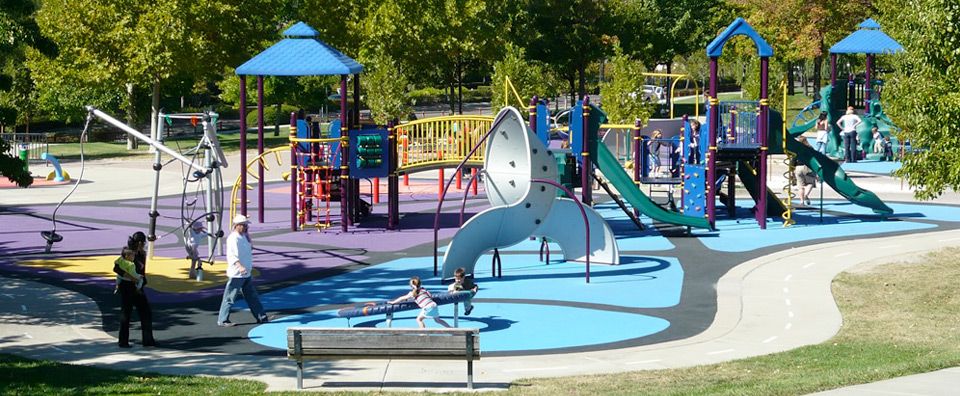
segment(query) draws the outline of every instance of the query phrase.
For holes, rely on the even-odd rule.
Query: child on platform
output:
[[[461,267],[455,270],[454,275],[454,282],[448,286],[448,291],[451,292],[469,291],[475,293],[478,291],[478,286],[473,282],[472,278],[467,278],[465,275],[465,268]],[[472,296],[470,299],[463,301],[464,307],[464,315],[470,315],[473,309],[472,301]]]
[[[433,319],[438,323],[448,328],[452,327],[439,317],[439,311],[436,302],[432,299],[432,295],[425,289],[421,287],[421,282],[419,277],[413,277],[409,280],[409,284],[412,290],[406,294],[394,300],[388,302],[388,304],[397,304],[412,297],[421,310],[416,319],[420,328],[426,328],[423,319],[428,317]]]

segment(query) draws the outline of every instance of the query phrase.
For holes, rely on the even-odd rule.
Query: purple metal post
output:
[[[340,110],[341,132],[340,152],[341,162],[340,176],[341,202],[341,231],[345,233],[348,229],[349,214],[349,201],[348,197],[351,185],[349,178],[349,152],[348,148],[349,142],[349,134],[347,111],[347,75],[341,75],[340,92],[341,112]]]
[[[590,283],[590,256],[591,252],[590,247],[590,230],[588,218],[582,203],[577,200],[574,193],[557,183],[553,181],[545,179],[532,179],[531,183],[543,183],[552,185],[562,190],[573,200],[574,200],[581,212],[584,222],[586,235],[585,239],[586,249],[586,283]]]
[[[837,58],[837,54],[831,54],[831,86],[835,88],[836,86],[836,80]]]
[[[866,57],[865,83],[864,86],[864,99],[865,115],[869,116],[871,113],[870,105],[871,93],[871,79],[872,73],[871,73],[873,61],[873,54],[867,54]]]
[[[258,99],[258,156],[263,155],[264,144],[264,77],[261,75],[257,77]],[[261,161],[258,161],[258,222],[264,223],[264,186],[265,182],[264,177],[264,168]]]
[[[690,150],[689,144],[686,144],[688,137],[692,143],[693,136],[691,130],[687,130],[686,126],[688,125],[688,115],[684,114],[682,117],[681,130],[681,158],[678,166],[680,166],[680,176],[681,186],[680,191],[681,199],[680,212],[683,213],[683,203],[685,203],[684,184],[684,166],[682,165],[689,163],[692,153]]]
[[[290,226],[292,231],[297,231],[297,209],[298,165],[296,151],[296,147],[297,143],[291,140],[290,144],[291,162],[291,172],[290,176],[291,184],[291,197],[290,208],[291,222]],[[290,123],[290,138],[292,139],[297,137],[296,115],[291,112]]]
[[[634,162],[634,181],[636,182],[640,181],[640,169],[643,162],[641,156],[641,142],[642,140],[641,135],[642,121],[638,118],[633,129],[633,150],[635,159]],[[634,215],[639,217],[639,210],[634,207]]]
[[[246,168],[247,164],[246,147],[246,81],[245,75],[240,75],[240,90],[239,94],[240,110],[240,176],[241,174],[240,197],[241,204],[240,214],[247,215],[247,172]]]
[[[592,205],[592,194],[591,187],[592,161],[590,157],[590,140],[589,121],[590,109],[588,96],[584,96],[582,103],[582,131],[581,174],[582,202],[588,205]]]
[[[394,184],[397,178],[396,169],[396,152],[397,144],[395,124],[394,120],[389,120],[387,125],[388,131],[388,201],[387,210],[388,208],[387,229],[391,230],[395,229],[394,217],[395,213],[394,202],[395,197],[394,194],[395,191]]]
[[[767,133],[769,116],[768,91],[768,75],[769,57],[761,57],[761,64],[760,109],[759,119],[757,123],[757,139],[760,146],[760,158],[758,170],[759,188],[758,206],[756,211],[761,230],[766,228],[767,176]]]
[[[706,161],[707,167],[707,179],[705,187],[707,191],[706,208],[706,214],[711,228],[715,228],[715,208],[716,192],[714,186],[716,179],[716,172],[717,138],[719,123],[717,92],[718,85],[717,81],[718,61],[718,57],[710,57],[710,80],[709,87],[710,91],[709,106],[709,140],[705,143],[709,144]]]

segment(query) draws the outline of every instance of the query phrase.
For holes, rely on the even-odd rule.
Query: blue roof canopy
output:
[[[722,56],[722,51],[725,43],[734,36],[739,35],[745,35],[753,40],[758,50],[759,57],[773,57],[773,49],[742,17],[738,17],[735,21],[728,26],[725,30],[708,45],[706,50],[708,57],[718,57]]]
[[[240,66],[236,70],[236,75],[293,76],[340,75],[356,74],[364,70],[362,65],[317,38],[319,32],[303,22],[298,23],[284,31],[283,35],[287,37],[257,55]]]
[[[871,18],[863,22],[859,25],[860,29],[852,33],[842,40],[831,47],[829,52],[836,54],[844,53],[849,54],[892,54],[904,51],[902,45],[892,38],[880,30],[880,24]]]

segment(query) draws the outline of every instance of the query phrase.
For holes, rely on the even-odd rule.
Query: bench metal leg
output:
[[[458,328],[459,328],[459,307],[460,303],[454,303],[454,323],[453,327]]]
[[[297,388],[299,389],[303,389],[303,365],[302,361],[298,361],[297,364]]]
[[[468,389],[473,389],[473,362],[472,360],[468,360],[467,365],[467,385]]]

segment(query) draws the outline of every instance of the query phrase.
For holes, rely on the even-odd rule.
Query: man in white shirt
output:
[[[248,232],[249,220],[243,215],[238,215],[233,218],[234,230],[226,239],[227,250],[226,255],[228,263],[226,273],[228,277],[218,317],[218,327],[229,327],[234,325],[229,319],[230,311],[236,299],[238,292],[243,294],[243,298],[247,303],[257,323],[265,323],[269,320],[259,300],[259,296],[251,279],[252,267],[252,246]]]
[[[841,133],[844,143],[844,156],[846,162],[857,162],[856,158],[857,150],[857,138],[856,127],[863,122],[854,112],[853,108],[849,107],[845,115],[840,118],[837,122],[837,125],[842,129]]]

